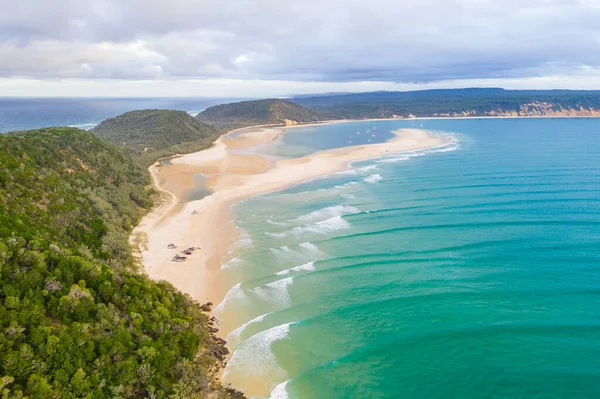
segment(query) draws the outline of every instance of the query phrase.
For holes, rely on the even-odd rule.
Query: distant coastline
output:
[[[57,126],[66,126],[89,130],[105,120],[133,110],[148,109],[160,109],[183,110],[194,116],[201,110],[216,104],[233,100],[225,98],[208,99],[204,98],[174,99],[164,98],[28,98],[14,98],[0,97],[0,134],[15,131],[20,131]]]
[[[206,99],[200,98],[180,99],[158,98],[154,99],[140,98],[136,99],[76,98],[0,98],[0,112],[4,115],[0,122],[0,134],[10,132],[54,126],[66,126],[89,130],[95,127],[103,121],[128,111],[142,109],[164,109],[183,110],[189,114],[194,116],[211,106],[217,104],[223,104],[229,101],[239,101],[232,99]],[[414,120],[429,119],[492,118],[561,118],[600,117],[600,108],[569,109],[560,111],[546,110],[546,114],[518,115],[500,112],[496,115],[482,115],[478,116],[470,115],[471,111],[464,109],[465,114],[445,115],[441,111],[439,115],[419,116],[414,118],[404,117],[358,118],[354,117],[333,119],[326,116],[320,121],[365,120],[410,119]],[[303,105],[305,98],[292,99]]]
[[[237,130],[250,129],[254,127],[261,127],[268,126],[290,128],[298,127],[317,126],[326,124],[359,122],[378,121],[407,121],[430,120],[452,120],[456,119],[460,120],[483,119],[557,119],[580,118],[600,118],[600,112],[596,115],[528,115],[524,116],[514,115],[480,116],[437,116],[415,117],[378,118],[352,119],[327,119],[320,121],[305,123],[298,123],[291,125],[260,125],[237,129]]]

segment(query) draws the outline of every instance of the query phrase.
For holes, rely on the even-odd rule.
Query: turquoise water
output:
[[[251,199],[235,207],[236,222],[243,231],[223,265],[223,278],[233,287],[217,310],[224,331],[232,331],[227,338],[234,352],[223,379],[277,398],[600,398],[600,119],[503,119],[419,121],[423,128],[453,134],[460,143],[435,150],[388,157],[355,164],[352,170]],[[320,134],[289,136],[289,155],[324,148],[373,123],[328,125],[327,145],[318,140]],[[378,132],[411,126],[410,121],[378,122]]]
[[[261,152],[276,155],[283,157],[298,157],[310,154],[317,151],[349,146],[372,144],[384,142],[390,139],[394,136],[392,132],[393,126],[398,126],[386,121],[368,121],[370,122],[335,124],[327,124],[319,126],[297,127],[287,129],[286,133],[273,142],[260,148]],[[411,126],[404,123],[402,124],[406,126]]]

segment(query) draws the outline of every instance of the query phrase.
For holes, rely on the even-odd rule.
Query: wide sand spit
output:
[[[293,127],[268,127],[264,128],[249,128],[237,131],[234,139],[230,133],[217,139],[211,148],[197,152],[172,158],[167,166],[159,161],[149,168],[156,187],[165,193],[166,200],[145,216],[134,230],[130,240],[147,274],[154,280],[165,280],[202,303],[209,301],[220,303],[230,287],[219,280],[219,273],[230,244],[237,234],[235,226],[230,217],[230,206],[241,200],[258,194],[280,190],[301,182],[348,169],[352,162],[410,151],[427,149],[448,144],[448,138],[417,129],[401,129],[394,131],[394,139],[381,143],[353,146],[321,151],[299,158],[270,161],[266,156],[254,151],[255,147],[271,142]],[[201,199],[182,203],[181,198],[195,186],[194,175],[202,174],[208,179],[203,183],[213,193]],[[173,262],[172,258],[183,249],[192,246],[201,247],[183,262]],[[169,243],[177,244],[177,249],[167,249]]]

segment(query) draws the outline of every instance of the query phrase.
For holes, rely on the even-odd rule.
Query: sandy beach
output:
[[[229,288],[219,281],[218,276],[223,258],[227,254],[229,243],[236,234],[235,227],[229,216],[229,207],[238,201],[262,193],[280,190],[299,182],[347,169],[351,162],[406,151],[428,148],[444,144],[444,138],[416,129],[402,129],[394,132],[395,138],[383,143],[346,147],[318,152],[301,158],[279,160],[272,163],[260,154],[248,155],[235,154],[239,150],[247,150],[273,140],[285,131],[281,128],[270,127],[266,128],[249,128],[237,133],[235,139],[225,135],[218,139],[210,149],[173,158],[167,166],[158,162],[150,168],[156,187],[172,196],[143,218],[133,232],[131,240],[139,254],[144,269],[152,279],[168,281],[200,302],[210,301],[216,304],[220,302]],[[204,184],[213,193],[201,199],[185,202],[181,201],[182,195],[194,185],[194,175],[199,173],[206,177]],[[182,249],[191,246],[201,247],[183,262],[172,262],[172,257]],[[177,245],[178,249],[166,249],[169,242]]]

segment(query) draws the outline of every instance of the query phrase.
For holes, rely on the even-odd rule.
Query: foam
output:
[[[272,344],[277,341],[285,339],[289,339],[289,331],[291,323],[287,323],[268,329],[253,336],[247,340],[234,352],[225,369],[222,377],[225,382],[232,376],[234,380],[236,375],[248,379],[254,379],[263,380],[266,378],[272,378],[280,381],[288,378],[287,372],[278,365],[275,355],[271,349]]]
[[[365,178],[364,181],[368,183],[374,183],[383,179],[381,175],[379,174],[374,174]]]
[[[287,236],[289,234],[286,232],[279,233],[269,232],[265,232],[264,234],[270,237],[278,238],[282,238]]]
[[[411,151],[387,157],[377,161],[379,163],[395,163],[408,160],[412,158],[423,156],[436,153],[442,153],[454,151],[460,149],[460,145],[458,144],[458,140],[452,136],[448,136],[450,137],[450,143],[435,147],[425,150],[421,150]]]
[[[358,182],[354,181],[350,181],[350,182],[326,188],[321,188],[313,190],[308,190],[296,192],[279,192],[255,196],[254,198],[259,198],[262,200],[280,199],[290,197],[294,197],[294,199],[303,196],[307,196],[319,194],[334,191],[345,188],[348,186],[358,184]],[[354,175],[358,175],[358,171],[354,170],[348,171],[335,173],[317,177],[306,181],[305,182],[315,181],[325,179],[333,175],[339,174]]]
[[[288,393],[287,392],[287,386],[289,382],[289,380],[287,380],[277,385],[270,394],[269,398],[267,399],[288,399],[289,397]]]
[[[280,256],[284,256],[286,257],[290,255],[291,254],[296,254],[296,252],[291,249],[287,246],[281,246],[283,247],[275,248],[269,248],[269,251],[276,255]]]
[[[317,256],[321,256],[323,254],[322,252],[316,245],[309,242],[304,242],[299,244],[300,247],[306,250],[313,255]]]
[[[287,225],[287,223],[283,222],[277,222],[270,219],[269,219],[265,221],[269,224],[270,224],[278,226]]]
[[[276,275],[286,275],[293,272],[312,271],[316,270],[315,269],[314,262],[315,261],[307,263],[306,264],[290,268],[276,273]]]
[[[226,302],[227,302],[236,297],[243,295],[245,295],[243,290],[241,287],[241,282],[233,286],[227,293],[224,298],[222,302],[217,305],[214,309],[215,314],[216,313],[221,313],[224,309]]]
[[[339,216],[345,214],[351,214],[360,212],[360,210],[354,207],[350,206],[346,206],[338,205],[339,206],[334,206],[323,208],[305,215],[299,217],[293,220],[294,222],[307,223],[327,219],[335,216]]]
[[[241,282],[235,285],[229,290],[225,296],[224,300],[226,300],[234,297],[243,292],[243,291],[241,287]]]
[[[278,193],[263,197],[260,199],[269,200],[275,198],[279,199],[280,198],[292,197],[296,198],[302,196],[306,196],[318,194],[333,190],[340,188],[338,185],[334,187],[326,188],[321,188],[314,190],[307,190],[298,192],[288,193]],[[317,180],[318,178],[312,179]]]
[[[241,344],[241,336],[244,330],[250,326],[262,322],[265,318],[273,312],[270,312],[259,316],[243,324],[239,327],[229,333],[225,338],[229,346],[236,348]]]
[[[293,229],[278,233],[266,232],[265,235],[276,238],[283,238],[292,235],[299,235],[307,233],[312,233],[325,235],[338,230],[348,229],[351,225],[339,215],[311,224],[307,224],[302,226],[294,227]],[[270,251],[277,253],[272,247]]]
[[[235,248],[246,247],[250,247],[253,243],[253,241],[251,237],[248,232],[242,230],[242,232],[238,235],[234,241],[231,246]]]
[[[412,158],[409,156],[397,156],[399,157],[387,158],[383,159],[377,162],[384,163],[396,163],[398,162],[410,160]]]
[[[349,229],[350,225],[343,217],[338,215],[322,221],[309,225],[294,228],[292,231],[295,234],[299,234],[309,232],[309,233],[324,234],[322,235],[332,232],[345,229]]]
[[[333,188],[338,189],[342,189],[353,185],[357,185],[359,183],[355,181],[351,181],[349,182],[341,185],[337,185]]]
[[[237,265],[244,261],[241,259],[237,257],[234,257],[227,262],[221,265],[221,269],[224,270]]]
[[[354,199],[357,197],[352,194],[341,194],[340,196],[343,198],[350,199]]]
[[[282,308],[286,307],[290,305],[290,297],[289,293],[288,288],[293,282],[293,277],[289,277],[283,279],[277,280],[267,284],[262,287],[258,287],[252,290],[255,293],[262,299],[277,306],[278,308]]]
[[[379,167],[375,164],[371,165],[368,165],[363,167],[336,172],[329,175],[351,175],[349,176],[357,175],[360,173],[367,172],[378,168]]]
[[[311,243],[307,242],[298,244],[299,248],[295,249],[291,249],[287,245],[279,248],[270,248],[269,251],[279,258],[283,264],[303,264],[307,262],[322,258],[324,254],[318,247]]]
[[[441,153],[455,151],[461,148],[459,144],[454,144],[454,145],[443,148],[433,149],[429,150],[429,153]]]
[[[370,165],[356,169],[357,171],[362,172],[367,172],[378,169],[378,166],[375,164],[371,165]]]
[[[350,169],[344,171],[331,173],[330,175],[357,175],[358,173],[359,172],[355,169]]]
[[[98,123],[86,123],[82,124],[79,124],[69,125],[69,127],[79,128],[80,129],[85,130],[87,131],[92,129],[97,126],[98,126]]]

